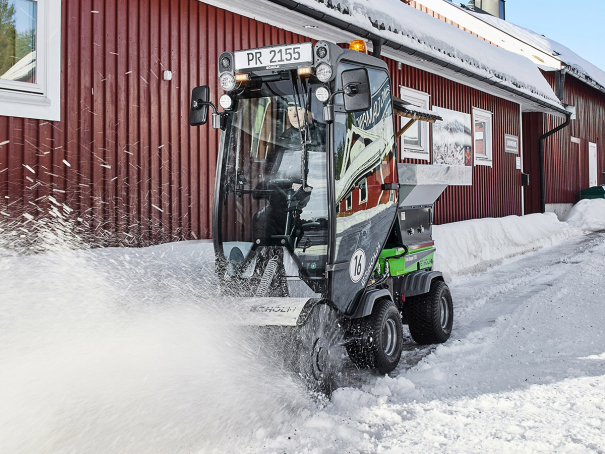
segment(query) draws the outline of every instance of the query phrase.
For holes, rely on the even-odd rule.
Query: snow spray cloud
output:
[[[207,243],[178,243],[142,249],[118,248],[79,250],[78,235],[66,226],[45,232],[37,225],[40,240],[35,243],[36,254],[25,253],[33,246],[14,247],[21,234],[26,235],[32,223],[2,230],[0,238],[0,292],[0,452],[170,452],[241,451],[230,447],[249,443],[251,437],[271,433],[296,420],[298,414],[313,406],[297,381],[286,372],[258,358],[263,349],[228,323],[230,317],[213,306],[215,290]]]

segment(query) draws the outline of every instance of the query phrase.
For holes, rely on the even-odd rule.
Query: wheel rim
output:
[[[445,296],[442,296],[440,300],[440,316],[441,328],[445,330],[447,329],[449,321],[449,307],[448,302]]]
[[[396,326],[395,321],[390,318],[386,320],[383,330],[382,342],[384,351],[387,356],[391,356],[395,351],[397,347],[397,342],[398,342]]]

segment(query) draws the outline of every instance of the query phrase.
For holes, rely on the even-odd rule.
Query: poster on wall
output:
[[[432,109],[443,118],[443,121],[438,121],[433,124],[433,164],[443,164],[453,166],[472,166],[472,128],[471,115],[435,106]]]

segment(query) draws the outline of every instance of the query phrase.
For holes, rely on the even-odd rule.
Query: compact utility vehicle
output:
[[[448,184],[456,184],[461,177],[456,168],[447,166],[409,165],[398,163],[397,138],[417,120],[433,122],[441,119],[437,114],[407,104],[392,95],[387,63],[362,51],[346,49],[322,40],[315,44],[305,43],[221,53],[218,66],[220,85],[227,92],[218,99],[223,112],[209,101],[209,86],[196,87],[191,96],[190,125],[205,125],[211,106],[213,127],[222,130],[218,157],[213,212],[213,231],[217,273],[225,300],[243,310],[243,324],[284,327],[298,347],[297,370],[321,389],[327,389],[340,360],[334,352],[345,349],[355,365],[387,374],[397,366],[403,349],[402,323],[407,323],[413,339],[420,344],[443,343],[449,338],[453,319],[452,298],[440,272],[432,271],[435,248],[432,240],[433,204]],[[396,133],[397,115],[407,123]]]

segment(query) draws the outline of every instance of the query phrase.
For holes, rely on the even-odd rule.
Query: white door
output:
[[[597,174],[597,143],[589,143],[589,187],[597,186],[598,177]]]

